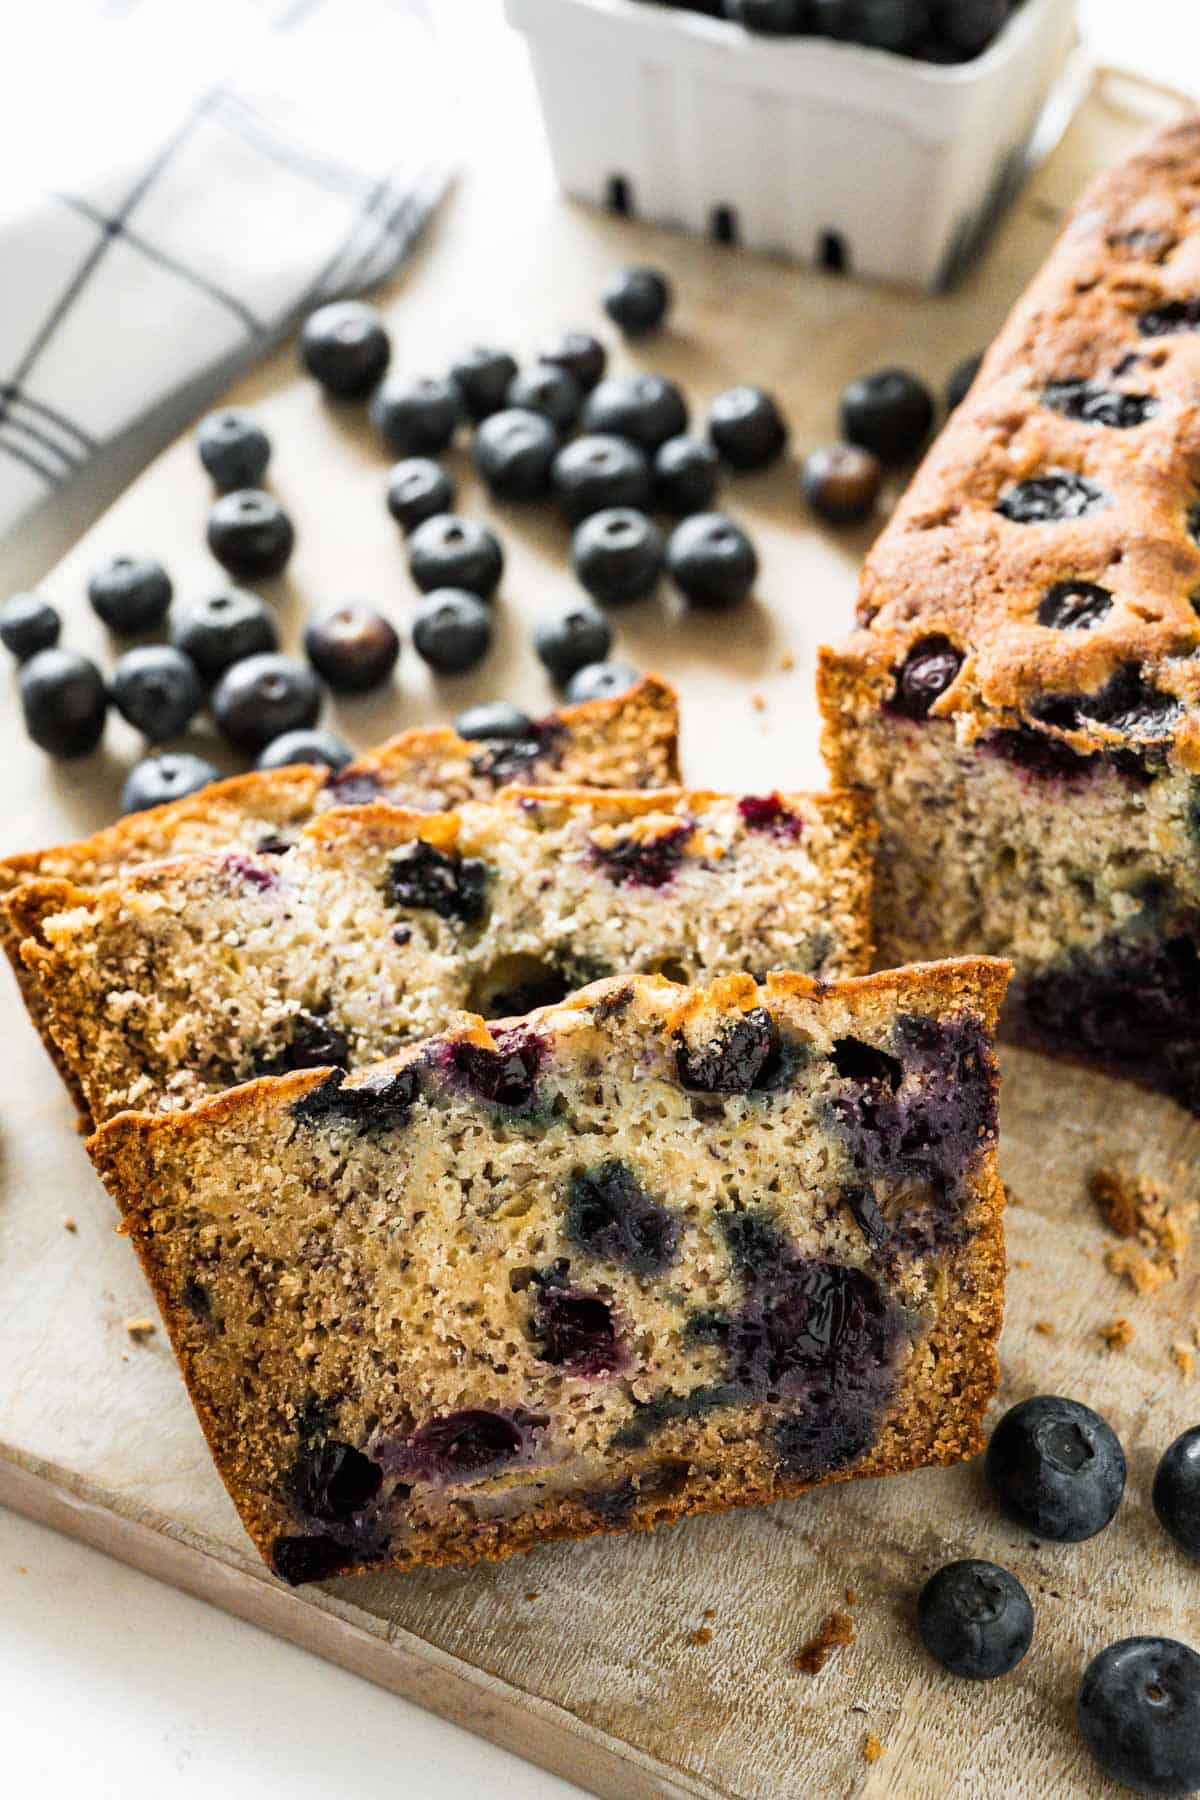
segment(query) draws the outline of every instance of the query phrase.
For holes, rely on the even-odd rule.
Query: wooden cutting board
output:
[[[1121,1516],[1099,1540],[1073,1548],[1035,1544],[995,1516],[977,1466],[846,1487],[756,1513],[695,1521],[653,1536],[554,1546],[503,1566],[331,1583],[324,1590],[287,1591],[263,1572],[212,1469],[161,1330],[135,1342],[125,1324],[154,1310],[73,1127],[71,1110],[4,977],[0,990],[7,1067],[0,1110],[0,1499],[314,1650],[606,1796],[1091,1795],[1110,1791],[1083,1762],[1071,1720],[1081,1666],[1104,1643],[1133,1631],[1166,1631],[1200,1643],[1198,1578],[1154,1525],[1147,1494],[1157,1451],[1200,1414],[1200,1391],[1172,1360],[1172,1344],[1195,1342],[1197,1259],[1155,1297],[1138,1298],[1104,1267],[1109,1238],[1084,1193],[1089,1169],[1121,1161],[1168,1181],[1175,1201],[1200,1200],[1200,1127],[1168,1104],[1017,1052],[1004,1055],[1003,1168],[1012,1192],[1003,1404],[1040,1390],[1071,1393],[1101,1408],[1121,1433],[1131,1464]],[[1062,210],[1090,174],[1180,103],[1117,77],[1100,80],[1058,149],[1004,224],[983,268],[953,297],[914,300],[605,219],[563,204],[552,189],[519,54],[498,42],[493,76],[506,104],[475,117],[477,153],[418,260],[387,298],[402,368],[438,369],[461,343],[482,335],[530,352],[561,326],[595,323],[601,279],[615,262],[645,255],[673,271],[679,296],[672,332],[647,347],[644,361],[682,380],[697,406],[734,380],[758,380],[781,396],[802,449],[833,436],[835,395],[848,376],[888,360],[909,364],[939,384],[954,362],[987,339],[1046,250]],[[765,563],[757,603],[734,616],[685,620],[667,597],[620,615],[620,651],[677,679],[683,696],[685,769],[694,782],[755,788],[820,780],[811,679],[816,644],[846,628],[866,533],[826,534],[800,508],[790,468],[728,484],[727,502],[751,524]],[[268,584],[292,639],[306,608],[360,594],[404,617],[413,603],[398,536],[381,503],[385,461],[356,414],[329,411],[284,350],[231,396],[258,409],[277,446],[271,479],[299,524],[299,549],[286,581]],[[338,711],[336,722],[360,745],[496,692],[540,708],[549,698],[526,638],[530,618],[572,592],[561,527],[544,514],[512,510],[499,520],[509,557],[497,653],[477,677],[436,688],[408,651],[394,692]],[[997,1557],[1023,1578],[1039,1610],[1034,1649],[1008,1681],[981,1689],[944,1678],[913,1644],[913,1594],[930,1568],[963,1553]],[[208,491],[185,441],[155,464],[44,584],[66,612],[71,643],[104,648],[81,595],[87,570],[118,548],[161,554],[185,596],[215,580],[202,543]],[[105,751],[84,765],[52,765],[24,742],[11,699],[1,721],[4,850],[76,835],[110,819],[133,739],[111,726]],[[858,1634],[816,1677],[797,1673],[791,1657],[832,1609],[848,1607]],[[1135,1330],[1126,1350],[1107,1350],[1098,1329],[1123,1314]],[[460,456],[464,508],[486,510]],[[868,1732],[887,1746],[881,1761],[864,1758]]]

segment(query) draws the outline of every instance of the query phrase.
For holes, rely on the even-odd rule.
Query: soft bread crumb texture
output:
[[[553,1537],[645,1526],[799,1492],[816,1482],[955,1461],[981,1447],[981,1414],[994,1390],[1003,1287],[1002,1193],[995,1170],[995,1068],[989,1044],[1008,970],[979,959],[825,984],[800,975],[734,976],[691,990],[648,976],[598,983],[564,1004],[492,1032],[477,1017],[356,1077],[315,1070],[255,1081],[178,1115],[119,1115],[89,1145],[150,1279],[222,1476],[258,1548],[287,1579],[507,1555]]]
[[[819,1674],[825,1667],[833,1650],[856,1641],[856,1633],[852,1618],[848,1613],[836,1610],[827,1615],[815,1635],[793,1657],[793,1666],[798,1672],[810,1675]]]

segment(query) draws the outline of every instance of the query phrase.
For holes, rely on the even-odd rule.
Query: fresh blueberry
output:
[[[603,661],[585,665],[573,674],[565,687],[565,699],[572,704],[581,704],[606,699],[628,692],[641,678],[638,671],[629,664],[618,661]]]
[[[479,922],[484,917],[489,869],[483,859],[444,852],[422,839],[417,839],[398,852],[389,865],[388,882],[392,901],[399,906],[432,911],[441,918],[470,924]]]
[[[650,1197],[629,1165],[614,1159],[576,1173],[572,1178],[563,1225],[568,1240],[587,1254],[630,1270],[633,1274],[644,1277],[662,1274],[674,1258],[679,1238],[679,1221],[673,1212]]]
[[[184,798],[220,779],[220,772],[215,765],[193,753],[159,753],[137,763],[130,772],[123,786],[121,797],[121,811],[125,814],[138,812]]]
[[[240,579],[276,576],[285,568],[294,547],[295,531],[289,516],[273,496],[260,490],[244,489],[224,496],[216,502],[209,516],[207,531],[208,545],[214,556],[231,575]]]
[[[910,649],[898,673],[895,693],[889,704],[892,711],[908,718],[923,719],[927,717],[937,699],[951,686],[962,665],[963,655],[946,637],[932,636],[917,641]]]
[[[397,456],[436,455],[448,447],[465,415],[463,397],[457,384],[448,377],[425,377],[408,380],[394,377],[383,383],[371,399],[370,418],[391,451]]]
[[[758,575],[759,563],[753,544],[744,531],[726,515],[716,512],[695,514],[675,526],[667,545],[667,566],[673,582],[692,604],[704,608],[722,608],[740,603],[748,596]]]
[[[17,662],[24,662],[41,650],[54,647],[58,642],[61,630],[61,619],[55,608],[37,593],[17,593],[0,605],[0,640]]]
[[[853,445],[836,445],[815,450],[805,457],[801,472],[801,487],[804,498],[819,516],[835,526],[862,523],[874,510],[883,480],[883,468],[878,458],[870,452]]]
[[[654,588],[664,565],[664,545],[661,532],[647,516],[630,508],[613,508],[593,514],[576,528],[571,543],[571,563],[580,582],[596,600],[606,605],[625,605],[643,597]]]
[[[948,411],[953,411],[960,405],[973,383],[983,360],[983,353],[979,352],[969,356],[960,361],[952,371],[946,383],[945,398]]]
[[[426,457],[411,457],[400,461],[390,470],[386,498],[388,510],[405,531],[409,533],[428,518],[453,511],[456,495],[456,485],[451,475],[438,462]]]
[[[374,609],[359,603],[348,603],[320,615],[310,622],[304,633],[305,651],[312,665],[334,691],[342,693],[363,693],[382,685],[390,676],[400,652],[400,639],[390,622]]]
[[[987,1473],[994,1493],[1011,1516],[1037,1536],[1055,1541],[1077,1542],[1091,1537],[1106,1527],[1117,1511],[1125,1485],[1126,1462],[1119,1440],[1105,1420],[1083,1404],[1057,1396],[1039,1396],[1019,1404],[1006,1413],[993,1432],[987,1452]]]
[[[903,462],[920,449],[933,423],[934,405],[929,391],[920,380],[904,369],[886,368],[852,381],[843,391],[840,408],[843,436],[851,443],[868,450],[885,463]]]
[[[711,507],[719,486],[720,462],[716,450],[703,439],[685,433],[665,440],[655,452],[653,468],[653,492],[655,503],[664,511],[679,518]]]
[[[1054,584],[1045,594],[1037,609],[1037,619],[1041,625],[1055,629],[1090,630],[1103,621],[1113,606],[1113,596],[1110,591],[1094,583],[1083,581],[1067,581]]]
[[[844,41],[852,38],[854,27],[853,7],[855,0],[809,0],[809,30],[816,35]]]
[[[110,630],[121,635],[130,635],[153,629],[161,624],[167,613],[173,593],[171,581],[162,565],[154,559],[118,555],[93,574],[88,584],[88,597],[95,612]]]
[[[1200,1558],[1200,1427],[1193,1427],[1183,1433],[1170,1444],[1160,1460],[1153,1480],[1152,1501],[1159,1522],[1180,1547],[1191,1556]]]
[[[934,23],[943,40],[966,60],[981,53],[992,42],[1004,25],[1012,8],[1013,0],[934,0]]]
[[[1034,1612],[1025,1588],[1010,1572],[990,1562],[972,1559],[953,1562],[938,1570],[923,1587],[917,1605],[917,1627],[923,1643],[933,1657],[955,1675],[975,1680],[990,1680],[1007,1673],[1021,1661],[1033,1640]]]
[[[31,740],[49,754],[60,757],[83,755],[95,749],[103,733],[109,697],[101,673],[91,660],[75,652],[56,647],[41,650],[22,665],[19,675],[19,688],[26,729]]]
[[[208,415],[200,424],[197,434],[197,445],[201,463],[220,492],[260,487],[270,459],[271,449],[269,438],[251,415],[236,409],[227,409]]]
[[[352,759],[353,751],[334,731],[315,728],[289,730],[272,739],[258,757],[255,764],[256,769],[263,770],[298,764],[319,765],[339,773]]]
[[[331,395],[351,400],[367,396],[382,379],[390,359],[390,340],[377,309],[360,301],[343,301],[325,305],[309,315],[302,330],[300,348],[303,365]]]
[[[147,645],[130,650],[117,660],[113,673],[110,697],[121,716],[150,740],[158,743],[183,731],[202,706],[205,691],[196,668],[189,657],[179,649],[166,645]]]
[[[1176,1640],[1154,1637],[1132,1637],[1110,1645],[1094,1658],[1083,1675],[1077,1702],[1077,1720],[1082,1737],[1104,1773],[1123,1786],[1143,1795],[1180,1796],[1200,1789],[1200,1659],[1191,1648]]]
[[[772,35],[798,34],[806,28],[806,0],[725,0],[726,16],[749,31]]]
[[[927,30],[930,18],[928,0],[856,0],[854,37],[862,44],[901,53],[909,52]]]
[[[272,611],[258,596],[241,589],[232,588],[211,595],[189,606],[174,617],[170,634],[172,644],[190,658],[206,682],[213,683],[229,667],[249,656],[277,649],[278,635]]]
[[[216,686],[211,702],[214,719],[229,742],[256,754],[285,731],[310,727],[316,722],[321,706],[321,688],[307,664],[278,653],[262,653],[245,658],[228,669]]]
[[[552,464],[552,482],[561,510],[573,525],[591,515],[611,507],[648,507],[652,490],[648,461],[640,448],[629,440],[610,434],[593,433],[581,436],[559,451]]]
[[[614,435],[632,440],[650,455],[669,439],[685,432],[688,421],[687,408],[682,394],[675,384],[662,376],[649,374],[609,377],[600,382],[585,402],[581,421],[587,432]]]
[[[787,428],[776,402],[767,392],[754,386],[743,385],[722,392],[713,400],[708,417],[708,431],[713,443],[724,460],[737,470],[746,472],[764,469],[779,456],[787,440]]]
[[[493,627],[490,609],[477,595],[463,589],[444,587],[431,591],[416,608],[412,630],[413,646],[425,662],[439,674],[459,674],[477,666],[492,644]]]
[[[602,343],[592,335],[578,330],[568,330],[555,342],[540,352],[538,360],[562,368],[573,377],[582,393],[589,393],[603,377],[607,364],[607,353]]]
[[[605,311],[622,332],[630,336],[644,336],[659,328],[667,315],[672,297],[669,281],[663,273],[651,267],[635,266],[619,270],[610,277],[604,289],[603,302]]]
[[[548,418],[559,433],[570,431],[577,419],[583,402],[583,395],[574,377],[562,368],[548,363],[541,363],[517,373],[508,387],[505,403],[508,408],[534,411]]]
[[[508,352],[488,345],[474,345],[460,355],[451,366],[450,375],[460,391],[471,419],[477,423],[503,408],[506,403],[505,396],[518,368],[516,361]]]
[[[1104,491],[1088,478],[1071,471],[1052,470],[1043,475],[1032,477],[1012,486],[997,501],[995,511],[1014,522],[1027,525],[1061,522],[1082,518],[1108,505],[1108,499]]]
[[[462,588],[485,599],[491,597],[500,582],[504,565],[504,556],[499,542],[491,531],[474,521],[452,514],[442,514],[427,520],[416,529],[409,540],[409,566],[414,582],[425,593],[444,587]]]
[[[529,741],[537,735],[534,721],[523,711],[506,701],[481,702],[465,710],[454,721],[454,729],[460,737],[473,740]]]
[[[603,662],[611,648],[612,630],[603,612],[584,601],[579,601],[536,623],[532,640],[536,653],[555,681],[562,685],[587,664]]]
[[[551,468],[559,447],[558,433],[543,414],[525,409],[506,408],[484,420],[475,436],[473,454],[478,471],[494,497],[503,500],[522,502],[539,499],[549,488]]]

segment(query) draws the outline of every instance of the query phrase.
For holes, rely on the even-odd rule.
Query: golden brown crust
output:
[[[1181,767],[1200,770],[1200,546],[1187,520],[1200,495],[1200,329],[1180,329],[1158,337],[1140,334],[1138,318],[1155,308],[1200,297],[1200,116],[1160,134],[1137,156],[1101,177],[1076,207],[1053,253],[990,348],[979,376],[931,450],[864,567],[859,602],[860,629],[822,674],[822,699],[836,775],[839,700],[852,703],[851,686],[884,698],[905,655],[920,638],[948,637],[964,656],[958,677],[933,708],[936,716],[954,716],[964,737],[1023,721],[1041,695],[1093,693],[1121,671],[1140,668],[1146,682],[1183,705],[1169,753]],[[996,501],[1018,482],[1059,469],[1085,475],[1103,490],[1107,504],[1082,518],[1045,524],[1019,524],[996,511]],[[1132,428],[1080,421],[1044,402],[1049,383],[1085,379],[1108,392],[1149,396],[1157,410]],[[1111,610],[1089,630],[1062,630],[1038,622],[1037,609],[1052,586],[1063,581],[1096,583],[1112,595]],[[1092,724],[1066,734],[1075,748],[1086,749],[1122,741],[1121,731]]]

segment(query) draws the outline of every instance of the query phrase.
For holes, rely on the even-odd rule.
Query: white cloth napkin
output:
[[[75,477],[112,442],[176,392],[209,377],[212,394],[319,300],[370,287],[405,257],[447,182],[449,105],[426,0],[46,0],[20,9],[21,58],[11,64],[0,130],[0,535]]]

